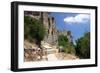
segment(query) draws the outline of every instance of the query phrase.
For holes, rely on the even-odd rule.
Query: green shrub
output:
[[[30,40],[31,41],[35,40],[37,42],[41,42],[41,39],[42,41],[45,35],[45,28],[40,20],[33,19],[32,17],[26,16],[24,18],[24,38]]]

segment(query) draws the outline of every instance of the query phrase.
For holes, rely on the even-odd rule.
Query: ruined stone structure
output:
[[[45,42],[53,45],[53,44],[55,45],[59,44],[57,42],[58,37],[57,30],[55,26],[55,21],[54,17],[49,16],[50,13],[48,12],[35,12],[29,11],[25,11],[24,14],[25,16],[29,16],[33,18],[34,19],[41,20],[46,29],[46,34],[44,40]]]
[[[24,14],[25,16],[29,16],[33,18],[34,19],[35,19],[39,20],[41,17],[41,12],[36,12],[28,11],[24,11]]]
[[[45,13],[44,11],[43,16],[43,23],[46,28],[47,33],[46,34],[45,39],[44,37],[44,41],[53,45],[53,44],[56,45],[57,43],[58,36],[56,27],[55,26],[55,21],[54,17],[49,16],[49,13]]]
[[[71,32],[66,30],[61,30],[63,31],[58,31],[58,35],[63,35],[67,37],[69,42],[72,43],[73,42],[73,38]]]

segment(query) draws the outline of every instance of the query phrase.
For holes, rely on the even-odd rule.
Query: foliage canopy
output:
[[[76,42],[76,54],[81,58],[90,58],[90,32],[86,32],[88,33],[85,33],[83,37],[79,38]]]

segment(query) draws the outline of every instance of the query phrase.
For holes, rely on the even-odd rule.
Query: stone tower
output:
[[[43,13],[43,23],[46,29],[46,35],[44,39],[44,41],[48,43],[54,45],[52,44],[57,45],[57,38],[58,40],[57,34],[57,30],[55,26],[55,21],[54,17],[49,16],[50,13],[44,12]]]

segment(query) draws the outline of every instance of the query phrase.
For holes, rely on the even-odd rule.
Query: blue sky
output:
[[[89,32],[90,30],[90,15],[89,14],[75,13],[65,13],[55,12],[51,12],[50,16],[53,16],[55,19],[56,25],[55,23],[57,30],[64,30],[71,31],[73,38],[73,42],[75,42],[75,40],[76,40],[84,35],[85,32]]]

